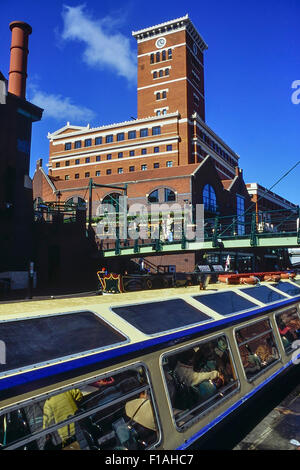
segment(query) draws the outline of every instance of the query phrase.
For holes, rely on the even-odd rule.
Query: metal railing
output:
[[[250,240],[250,246],[256,246],[259,239],[276,239],[284,237],[296,237],[297,243],[300,244],[300,207],[292,210],[278,210],[258,212],[246,213],[240,216],[235,215],[210,218],[204,218],[203,241],[207,241],[212,243],[212,247],[218,247],[223,242],[230,240]],[[99,246],[102,251],[111,250],[115,250],[115,255],[120,254],[123,249],[132,248],[134,253],[139,253],[142,247],[151,247],[156,251],[161,251],[163,246],[176,244],[178,250],[178,243],[184,250],[188,241],[183,230],[183,220],[180,234],[173,231],[171,237],[166,236],[162,228],[161,222],[158,222],[159,237],[155,239],[150,237],[150,224],[148,224],[148,237],[143,239],[139,238],[135,240],[129,239],[119,239],[120,228],[117,221],[114,237],[110,238],[110,233],[106,234],[107,238],[100,241]],[[191,224],[189,228],[195,231],[196,227],[195,224]],[[124,233],[123,226],[121,233]]]

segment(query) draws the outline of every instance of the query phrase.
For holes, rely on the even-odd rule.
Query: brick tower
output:
[[[138,47],[138,119],[150,116],[168,114],[178,111],[182,118],[190,118],[195,111],[204,122],[205,120],[204,75],[203,52],[208,47],[195,28],[187,14],[186,16],[138,31],[131,33],[137,39]]]

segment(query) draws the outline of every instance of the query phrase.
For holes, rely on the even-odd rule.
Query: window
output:
[[[70,150],[71,148],[71,143],[65,143],[65,150]]]
[[[217,207],[216,196],[215,192],[212,186],[208,184],[204,186],[203,193],[203,200],[204,208],[206,211],[215,212],[217,211]]]
[[[147,166],[148,165],[144,164],[142,165],[141,166],[141,170],[143,171],[147,170]]]
[[[65,162],[65,166],[70,166],[70,161],[69,160]]]
[[[80,159],[75,159],[75,165],[76,165],[80,164]]]
[[[154,147],[154,153],[159,153],[159,147]]]
[[[122,133],[118,133],[117,136],[117,141],[123,141],[125,139],[125,135],[123,131]]]
[[[65,180],[69,180],[70,178],[70,176],[69,175],[65,175]]]
[[[112,154],[107,154],[107,160],[111,160],[112,158]]]
[[[160,52],[156,52],[156,62],[160,62]]]
[[[79,179],[79,174],[77,172],[75,175],[75,179]]]
[[[70,389],[62,389],[53,396],[44,395],[32,404],[20,405],[11,411],[11,432],[6,434],[6,442],[3,447],[7,448],[21,438],[28,440],[19,449],[45,450],[45,430],[56,425],[56,430],[49,429],[50,442],[59,449],[68,449],[68,441],[72,442],[77,439],[78,448],[82,450],[102,450],[107,451],[119,448],[131,450],[144,450],[152,447],[159,441],[159,429],[148,371],[142,363],[131,366],[114,371],[110,376],[104,375],[91,379],[88,383],[76,384],[76,388]],[[65,412],[55,416],[55,421],[52,420],[52,403],[60,403]],[[0,436],[5,434],[3,418],[0,422]],[[22,433],[21,435],[17,424],[22,419]],[[29,417],[33,417],[33,423],[28,424]],[[68,405],[72,400],[73,406]],[[74,421],[70,420],[74,415]]]
[[[130,166],[129,169],[130,173],[131,172],[135,170],[135,167],[134,166]]]
[[[158,203],[159,201],[159,191],[157,190],[155,190],[151,192],[148,197],[148,202],[151,203]]]
[[[169,74],[169,68],[165,69],[165,75],[168,76]]]
[[[156,95],[156,100],[160,100],[161,98],[160,92],[157,92]]]
[[[299,314],[296,307],[293,307],[280,314],[276,315],[276,321],[281,339],[284,348],[287,354],[291,353],[296,350],[292,346],[295,340],[299,340],[300,334],[300,321]]]
[[[57,162],[55,165],[56,168],[59,168],[60,166],[60,162]]]
[[[129,153],[129,157],[130,155],[131,157],[135,155],[135,151],[133,150],[132,149]]]
[[[113,135],[111,134],[112,135],[107,135],[106,138],[106,143],[110,143],[113,142]]]
[[[128,134],[128,139],[135,139],[136,137],[136,132],[135,130],[133,131],[129,131]]]
[[[161,111],[159,110],[156,111],[156,116],[160,116],[161,115]]]
[[[150,56],[150,63],[153,64],[154,62],[154,54],[153,52]]]
[[[118,154],[118,158],[123,158],[123,152],[119,152]]]
[[[172,151],[172,144],[170,144],[166,146],[166,150],[168,151]]]
[[[166,60],[166,52],[164,49],[162,52],[162,59],[163,61]]]
[[[167,202],[175,201],[176,199],[176,197],[175,192],[168,188],[165,188],[164,191],[164,201]]]
[[[90,177],[90,172],[85,172],[85,176],[86,178]]]
[[[157,162],[155,163],[154,163],[153,167],[155,168],[159,168],[159,163]]]
[[[142,152],[142,156],[143,155],[147,154],[147,149],[145,148],[143,148],[141,154]]]
[[[111,169],[107,169],[106,172],[107,176],[108,175],[112,173],[112,170]]]
[[[252,379],[256,376],[263,370],[279,359],[279,355],[269,318],[248,325],[245,327],[238,329],[235,333],[236,340],[239,348],[239,351],[245,373],[248,380]]]
[[[97,157],[96,155],[96,159],[97,163],[99,161],[101,161],[101,157],[99,154]]]
[[[156,126],[152,128],[152,135],[160,135],[161,133],[161,126]]]
[[[239,195],[236,196],[237,208],[237,234],[240,235],[244,235],[245,233],[245,201],[244,197],[243,197]]]
[[[159,77],[163,77],[163,70],[160,70],[159,73]]]
[[[172,59],[172,49],[168,49],[168,59]]]
[[[95,176],[100,176],[101,174],[100,170],[98,170],[95,172]]]
[[[90,163],[90,157],[86,157],[85,159],[85,163]]]
[[[95,140],[95,145],[101,145],[102,143],[102,137],[96,137]]]
[[[153,79],[156,79],[157,77],[157,73],[155,70],[153,73]]]
[[[144,128],[140,130],[140,137],[147,137],[148,135],[148,129],[146,128]]]
[[[123,168],[118,168],[118,174],[122,174],[123,172]]]
[[[85,142],[85,147],[88,147],[92,145],[92,139],[88,138],[90,139],[85,139],[84,144]]]
[[[166,99],[167,95],[167,93],[168,92],[164,91],[162,93],[162,99]]]
[[[82,144],[81,141],[75,141],[75,149],[81,148]]]
[[[166,164],[167,167],[172,167],[173,165],[173,161],[167,161]]]
[[[195,419],[195,416],[200,415],[213,406],[215,407],[220,404],[235,391],[237,391],[239,385],[233,365],[233,359],[228,344],[227,338],[224,334],[212,339],[203,341],[195,345],[164,356],[162,361],[164,374],[173,411],[176,424],[180,428],[187,425],[190,421]],[[194,374],[188,373],[192,369]]]
[[[163,115],[166,115],[167,114],[167,110],[165,109],[163,109],[162,112]]]

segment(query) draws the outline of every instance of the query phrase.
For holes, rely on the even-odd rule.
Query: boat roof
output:
[[[0,304],[0,341],[5,347],[6,359],[5,364],[0,364],[0,390],[12,387],[43,378],[93,365],[100,362],[106,363],[115,361],[123,356],[146,352],[161,345],[182,341],[190,337],[239,323],[275,309],[300,302],[300,285],[292,281],[285,280],[277,283],[264,283],[254,286],[229,286],[221,283],[209,285],[207,290],[199,292],[198,286],[86,297],[78,297]]]

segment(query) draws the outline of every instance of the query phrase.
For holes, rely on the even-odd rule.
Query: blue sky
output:
[[[240,163],[246,182],[258,182],[268,188],[300,159],[300,104],[292,103],[292,94],[298,91],[291,86],[300,76],[299,24],[300,0],[243,0],[180,1],[174,0],[126,1],[88,0],[84,3],[73,0],[44,2],[40,0],[0,0],[1,10],[0,35],[1,40],[0,59],[0,70],[8,78],[11,33],[8,26],[11,21],[20,20],[28,22],[33,29],[29,45],[27,99],[46,109],[42,121],[33,125],[31,156],[31,177],[37,160],[42,157],[45,166],[48,160],[48,134],[63,126],[69,121],[73,124],[97,126],[124,121],[136,116],[136,40],[131,36],[131,32],[188,14],[208,45],[205,57],[206,122],[240,157]],[[292,173],[273,189],[282,196],[299,205],[300,164]]]

